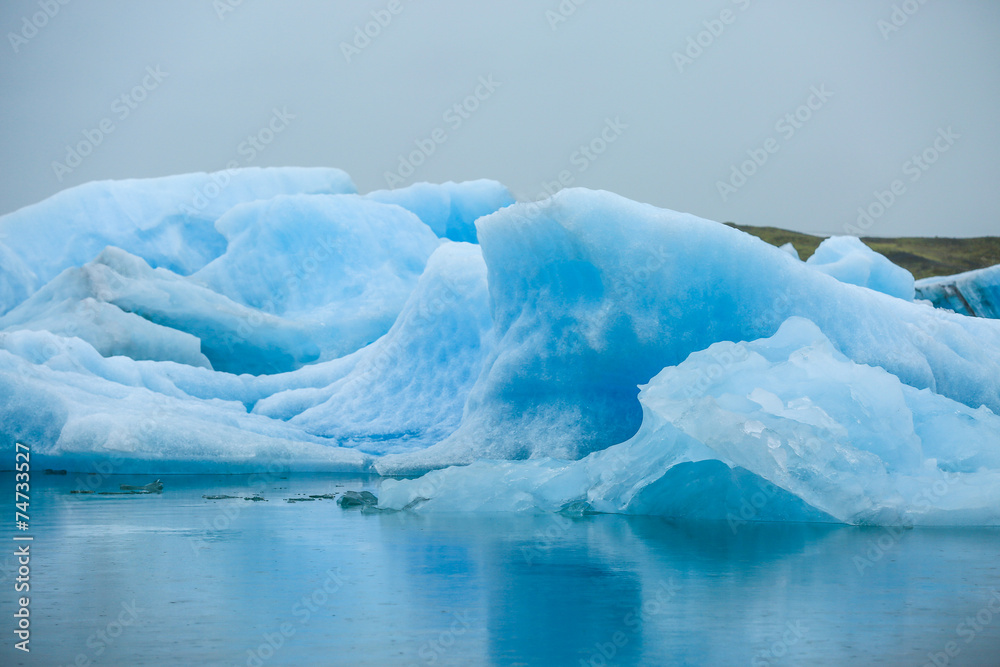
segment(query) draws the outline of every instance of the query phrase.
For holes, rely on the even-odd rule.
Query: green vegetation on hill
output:
[[[939,237],[914,237],[888,238],[866,237],[861,239],[864,243],[896,264],[907,269],[918,279],[927,277],[949,275],[1000,264],[1000,237],[953,238]],[[811,256],[824,237],[810,235],[772,227],[756,227],[725,223],[730,226],[755,236],[776,246],[791,242],[803,260]]]

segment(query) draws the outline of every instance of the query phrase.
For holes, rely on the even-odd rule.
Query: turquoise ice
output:
[[[852,237],[828,238],[807,262],[726,225],[631,201],[608,192],[569,188],[541,202],[515,202],[508,189],[493,181],[429,184],[359,195],[347,175],[335,169],[265,169],[86,184],[0,219],[0,444],[29,441],[41,465],[85,471],[109,463],[122,472],[350,471],[423,477],[383,483],[381,507],[425,511],[599,511],[741,521],[786,520],[861,523],[997,524],[1000,520],[1000,321],[932,307],[930,283],[914,278]],[[986,295],[993,274],[986,270],[971,281]]]

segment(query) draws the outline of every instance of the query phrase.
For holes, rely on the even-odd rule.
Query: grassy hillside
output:
[[[867,237],[860,239],[874,250],[884,255],[894,263],[907,269],[918,279],[933,276],[949,275],[979,268],[1000,264],[1000,237],[955,238],[937,237],[888,238]],[[772,227],[756,227],[725,223],[777,246],[791,242],[803,260],[811,256],[823,238]]]

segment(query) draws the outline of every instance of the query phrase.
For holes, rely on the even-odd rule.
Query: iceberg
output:
[[[55,467],[92,465],[103,456],[122,457],[126,470],[219,471],[253,469],[279,459],[292,461],[291,469],[366,471],[374,453],[426,446],[454,431],[492,338],[485,267],[478,245],[442,240],[408,208],[354,195],[277,195],[229,207],[211,224],[225,244],[204,267],[185,276],[110,244],[89,263],[68,267],[0,318],[0,352],[7,354],[1,370],[0,415],[8,427],[0,436],[4,440],[30,439],[41,457],[56,459]],[[469,216],[510,199],[500,184],[485,182],[407,188],[401,192],[411,204],[436,198],[448,204],[447,216],[431,205],[420,212],[432,222],[472,225]],[[158,421],[156,440],[133,438],[137,416],[155,412],[169,419]],[[184,429],[193,429],[204,437],[182,440]],[[148,185],[176,189],[171,178]],[[54,365],[61,374],[32,373]],[[128,400],[145,407],[129,411]],[[81,432],[81,419],[94,426]],[[258,435],[238,437],[241,429]]]
[[[809,262],[728,226],[598,191],[567,189],[544,201],[518,203],[495,181],[417,185],[359,195],[339,170],[274,169],[83,185],[0,219],[0,447],[29,441],[40,466],[102,472],[360,471],[416,478],[384,481],[378,507],[392,510],[618,512],[704,519],[936,524],[997,524],[1000,459],[1000,322],[933,307],[909,274],[852,238],[828,238]],[[972,280],[981,293],[996,282],[988,271]]]
[[[996,319],[1000,319],[1000,264],[987,268],[966,272],[951,276],[927,278],[917,281],[915,289],[917,297],[931,302],[935,307],[947,309],[964,315]]]

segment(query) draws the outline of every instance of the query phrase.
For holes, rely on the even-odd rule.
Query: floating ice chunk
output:
[[[197,270],[226,250],[225,240],[212,226],[217,218],[236,204],[290,193],[352,193],[356,191],[349,177],[338,168],[239,168],[210,174],[198,173],[158,178],[92,182],[64,190],[47,199],[0,217],[0,234],[6,234],[6,248],[0,248],[0,314],[6,312],[65,269],[91,261],[106,245],[113,245],[140,256],[155,267],[164,267],[185,275]]]
[[[916,293],[919,298],[932,302],[935,307],[948,309],[961,314],[994,319],[1000,319],[1000,264],[987,268],[966,272],[951,276],[926,278],[916,282]]]
[[[398,509],[408,505],[424,511],[555,511],[572,502],[586,502],[593,510],[727,520],[735,527],[748,520],[840,521],[850,523],[1000,524],[1000,418],[985,406],[975,410],[942,396],[905,385],[883,369],[854,363],[837,350],[811,321],[791,317],[772,338],[743,343],[717,343],[658,374],[639,394],[644,412],[642,428],[632,439],[578,460],[487,461],[435,471],[415,480],[383,482],[379,506]],[[955,435],[973,437],[956,445]]]
[[[869,522],[995,523],[998,463],[996,414],[1000,409],[1000,322],[949,313],[836,280],[749,235],[712,222],[623,200],[609,193],[566,190],[545,203],[509,205],[476,221],[480,246],[437,238],[461,235],[475,217],[507,200],[496,184],[420,187],[379,195],[285,195],[239,204],[209,221],[169,219],[159,236],[126,215],[105,232],[136,252],[111,246],[81,261],[55,242],[51,259],[16,232],[0,250],[0,297],[20,304],[0,317],[0,445],[27,439],[53,468],[89,469],[105,460],[138,472],[257,469],[279,461],[296,470],[368,469],[376,455],[381,473],[409,473],[485,459],[508,459],[429,475],[416,484],[388,485],[387,506],[398,507],[621,511],[712,518]],[[36,258],[45,270],[69,262],[44,281],[32,270]],[[184,236],[209,225],[214,236]],[[148,205],[154,226],[163,209]]]
[[[832,276],[842,282],[869,288],[893,296],[910,301],[914,299],[914,280],[912,275],[905,269],[892,263],[889,259],[871,249],[856,237],[850,236],[834,236],[826,239],[820,244],[815,253],[806,260],[807,265],[817,270]]]
[[[417,183],[401,189],[373,191],[364,196],[376,201],[398,205],[414,213],[433,230],[437,236],[455,241],[477,242],[474,220],[514,203],[514,198],[506,187],[496,181],[481,179],[461,183],[449,182],[441,184]]]

